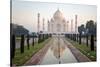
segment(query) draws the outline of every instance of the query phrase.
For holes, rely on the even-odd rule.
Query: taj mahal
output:
[[[61,33],[65,34],[63,33],[68,33],[68,28],[69,26],[68,25],[69,21],[65,19],[65,18],[62,12],[58,9],[57,10],[53,15],[53,17],[49,20],[48,21],[47,25],[48,23],[47,27],[47,31],[48,33],[57,34],[63,34]],[[76,32],[77,28],[77,15],[75,15],[75,24],[74,25],[76,26],[74,26],[73,25],[73,20],[69,23],[71,23],[70,28],[71,31],[73,29],[73,27],[74,27],[76,28],[74,28],[75,30],[74,32]],[[40,14],[38,14],[38,32],[40,27],[39,25],[40,21],[39,22]],[[43,31],[44,29],[44,18],[43,20]],[[72,32],[71,32],[71,33],[72,33]]]
[[[48,32],[53,33],[65,33],[66,31],[66,21],[63,15],[59,9],[54,13],[54,14],[50,21],[48,21]]]

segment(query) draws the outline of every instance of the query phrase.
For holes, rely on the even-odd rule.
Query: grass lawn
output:
[[[19,48],[17,49],[16,50],[14,59],[12,59],[12,64],[15,64],[17,66],[22,65],[28,60],[33,56],[31,55],[33,55],[37,52],[44,46],[45,46],[46,43],[50,41],[48,40],[52,39],[50,38],[41,43],[37,44],[34,45],[34,47],[31,45],[30,44],[30,49],[28,50],[26,45],[24,48],[24,53],[22,54],[20,53],[20,49]]]
[[[90,46],[87,47],[86,44],[80,44],[77,42],[73,41],[69,39],[66,39],[71,43],[73,43],[71,44],[75,47],[81,52],[85,55],[92,61],[96,61],[96,48],[95,51],[91,51],[90,48]]]
[[[16,40],[21,40],[21,37],[16,37]]]

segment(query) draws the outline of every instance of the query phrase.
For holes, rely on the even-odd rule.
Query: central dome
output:
[[[54,13],[54,17],[53,15],[54,19],[64,20],[62,19],[64,19],[63,15],[59,9]]]

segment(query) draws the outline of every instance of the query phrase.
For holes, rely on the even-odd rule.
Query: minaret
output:
[[[65,28],[66,26],[64,22],[64,24],[64,31],[65,33]]]
[[[69,21],[67,21],[67,32],[70,32],[68,31],[69,29],[69,25],[68,27]]]
[[[48,19],[48,32],[50,32],[50,24]]]
[[[75,15],[75,33],[77,33],[77,15]]]
[[[51,29],[53,34],[53,22],[52,24],[52,28]]]
[[[37,31],[39,34],[40,30],[40,13],[36,14],[38,15],[38,22],[37,27],[38,31]]]
[[[71,19],[71,34],[73,31],[73,19]]]
[[[45,30],[45,28],[44,25],[45,27],[44,23],[45,19],[43,17],[43,33]]]

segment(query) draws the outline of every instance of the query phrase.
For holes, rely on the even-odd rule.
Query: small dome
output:
[[[55,22],[54,21],[51,17],[51,22]]]

